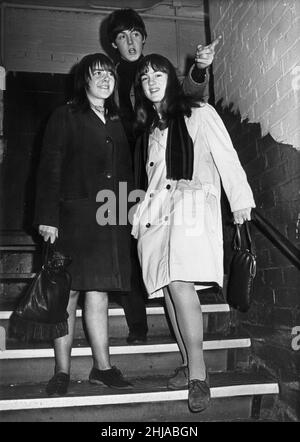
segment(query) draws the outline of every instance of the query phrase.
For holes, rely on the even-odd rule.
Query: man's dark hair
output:
[[[144,22],[141,17],[137,12],[129,8],[124,9],[120,9],[115,11],[108,17],[107,24],[107,31],[108,37],[111,43],[113,43],[119,33],[125,30],[135,30],[140,32],[146,40],[147,34]]]

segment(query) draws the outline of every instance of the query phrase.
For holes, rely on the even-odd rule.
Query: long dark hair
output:
[[[91,72],[101,66],[102,69],[112,72],[116,80],[115,89],[116,91],[117,77],[114,63],[104,54],[100,53],[85,55],[75,67],[74,74],[74,92],[73,99],[71,102],[72,109],[76,111],[80,110],[84,112],[90,108],[90,104],[86,93],[89,83],[89,79],[91,79]],[[118,107],[115,101],[113,92],[113,94],[105,100],[105,107],[106,117],[110,119],[118,119]]]
[[[178,79],[175,68],[167,58],[158,54],[148,54],[139,62],[135,82],[135,105],[136,119],[135,126],[138,131],[146,127],[149,127],[157,117],[157,113],[152,103],[145,95],[142,88],[141,78],[143,74],[147,73],[150,67],[155,71],[160,71],[166,73],[168,76],[166,89],[164,98],[161,104],[161,112],[162,118],[167,124],[169,120],[181,114],[190,117],[192,107],[196,107],[200,106],[189,96],[185,95],[182,87]]]

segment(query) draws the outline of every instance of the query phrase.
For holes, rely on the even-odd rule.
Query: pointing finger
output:
[[[214,50],[216,46],[220,41],[222,38],[222,36],[220,35],[208,46],[213,50]]]
[[[201,50],[197,50],[197,55],[209,55],[213,53],[214,51],[209,48],[210,47],[206,47]]]

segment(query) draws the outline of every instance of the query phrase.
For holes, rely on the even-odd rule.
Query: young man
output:
[[[120,9],[115,11],[108,17],[107,24],[107,29],[108,37],[113,47],[118,53],[120,60],[117,65],[118,81],[117,97],[121,112],[121,117],[130,146],[133,155],[136,139],[133,128],[134,116],[134,92],[133,85],[139,61],[143,57],[142,52],[147,36],[145,25],[139,14],[132,9]],[[145,304],[146,294],[142,280],[140,268],[137,257],[136,246],[134,242],[132,256],[132,289],[129,295],[122,295],[122,302],[129,330],[129,335],[126,342],[136,344],[146,341],[148,328]],[[206,46],[198,45],[196,50],[195,63],[191,68],[188,74],[183,81],[183,88],[186,93],[194,96],[194,98],[207,100],[208,96],[208,81],[209,77],[206,69],[213,61],[215,47],[219,40],[219,37],[210,45]]]

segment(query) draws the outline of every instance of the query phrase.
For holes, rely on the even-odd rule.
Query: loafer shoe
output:
[[[58,372],[50,379],[46,387],[46,393],[50,396],[56,394],[63,396],[67,394],[70,378],[69,374],[62,372]]]
[[[173,390],[180,389],[186,389],[188,386],[188,370],[187,366],[181,366],[175,369],[175,374],[168,380],[167,387],[170,389],[175,389]]]
[[[125,379],[121,372],[117,367],[113,366],[113,367],[107,370],[100,370],[94,367],[91,371],[89,377],[89,382],[93,384],[105,385],[112,388],[121,389],[131,388],[134,386]]]
[[[195,412],[200,412],[207,408],[209,404],[210,400],[210,391],[209,386],[206,380],[202,381],[197,379],[190,380],[188,385],[189,389],[188,396],[188,403],[190,411]]]

